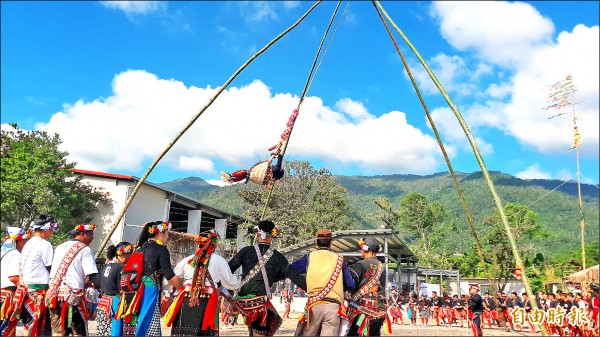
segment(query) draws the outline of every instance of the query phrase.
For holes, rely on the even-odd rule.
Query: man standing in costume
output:
[[[472,318],[472,324],[471,326],[475,337],[483,336],[481,325],[481,316],[484,310],[483,299],[478,293],[479,287],[475,285],[470,285],[470,293],[471,295],[468,301],[469,308],[470,314]]]
[[[88,335],[87,327],[88,315],[85,299],[86,279],[92,280],[98,272],[94,255],[89,245],[94,239],[95,224],[79,224],[70,233],[73,239],[61,244],[56,248],[50,274],[51,281],[46,296],[46,303],[49,309],[53,336],[65,336],[71,333],[75,335]]]
[[[491,330],[494,324],[498,326],[498,327],[502,327],[498,318],[498,314],[496,310],[496,304],[493,298],[491,297],[489,292],[486,292],[483,299],[484,303],[484,309],[485,309],[483,317],[488,321],[488,325]]]
[[[8,226],[6,229],[7,234],[5,243],[2,247],[1,252],[0,282],[1,286],[0,305],[0,336],[15,336],[16,332],[16,328],[19,318],[13,315],[14,311],[14,297],[17,287],[20,283],[21,265],[21,252],[31,233],[26,233],[22,228]]]
[[[364,242],[360,241],[360,248],[363,259],[351,266],[351,270],[356,281],[357,285],[357,290],[353,293],[351,302],[349,307],[348,314],[350,325],[348,336],[380,336],[382,327],[385,320],[387,332],[391,333],[391,321],[388,315],[385,300],[386,273],[382,264],[375,255],[380,251],[381,246],[377,240],[373,238],[367,238]],[[360,305],[360,308],[356,308],[355,305]]]
[[[33,318],[30,325],[26,326],[29,330],[29,336],[47,336],[51,334],[50,321],[47,308],[44,300],[49,282],[49,273],[51,268],[53,257],[53,250],[52,246],[48,240],[52,235],[58,224],[52,217],[41,214],[36,221],[31,223],[30,228],[34,234],[25,245],[21,253],[22,281],[17,290],[15,296],[18,301],[15,305],[15,313],[21,314],[22,310],[26,310]]]
[[[249,327],[250,334],[265,335],[273,336],[283,321],[271,303],[271,288],[274,283],[288,278],[302,289],[306,289],[306,280],[293,269],[283,254],[271,248],[272,239],[279,233],[278,227],[271,221],[265,220],[259,222],[256,231],[257,244],[243,248],[228,262],[232,273],[242,266],[242,275],[241,288],[235,297],[234,306],[232,314],[241,313],[246,319],[246,323]]]
[[[436,291],[432,291],[431,304],[432,302],[433,310],[433,317],[435,318],[437,326],[441,325],[440,324],[440,317],[442,320],[442,324],[444,324],[444,319],[445,315],[444,314],[443,307],[444,303],[442,298],[438,296],[437,292]]]
[[[349,268],[341,255],[331,252],[332,232],[325,229],[319,229],[316,233],[316,240],[317,250],[305,255],[293,263],[292,267],[300,274],[306,273],[307,292],[308,297],[304,312],[304,317],[299,320],[299,324],[306,324],[301,334],[305,336],[337,336],[340,328],[341,318],[346,314],[340,312],[340,308],[344,302],[344,290],[352,291],[356,286]]]

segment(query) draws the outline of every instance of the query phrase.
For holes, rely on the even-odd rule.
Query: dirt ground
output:
[[[449,326],[439,326],[435,325],[435,320],[432,326],[432,319],[429,320],[429,326],[411,325],[408,319],[405,319],[404,325],[397,324],[392,326],[392,333],[388,336],[473,336],[471,329],[466,329],[466,323],[464,329],[457,326],[447,327]],[[483,330],[484,336],[541,336],[541,333],[532,333],[529,327],[524,328],[524,332],[514,331],[516,332],[506,332],[497,327],[491,330],[487,329]],[[289,319],[285,319],[282,325],[278,331],[276,336],[293,336],[297,325],[297,319],[301,313],[292,313]],[[221,326],[220,331],[220,336],[247,336],[248,332],[247,327],[242,323],[241,325],[229,326]],[[382,330],[382,335],[386,334]],[[239,322],[242,322],[240,317]]]
[[[421,326],[419,321],[417,325],[411,325],[408,319],[404,318],[404,325],[396,324],[392,326],[392,333],[388,336],[473,336],[472,331],[466,327],[461,328],[457,325],[453,326],[436,326],[434,320],[430,319],[428,326]],[[291,311],[289,319],[284,319],[283,323],[276,335],[279,336],[293,336],[297,325],[297,320],[300,315],[300,311]],[[232,326],[220,325],[220,336],[248,336],[248,329],[243,323],[241,316],[238,320],[239,324]],[[541,336],[541,333],[532,333],[529,327],[525,327],[523,332],[516,331],[512,332],[506,332],[495,326],[492,330],[488,329],[483,330],[484,336]],[[97,326],[95,321],[89,321],[89,332],[90,336],[97,335]],[[22,325],[17,327],[17,336],[24,336],[24,331]],[[164,336],[170,336],[170,328],[163,326],[162,332]],[[279,311],[280,315],[283,315],[283,311]],[[381,335],[385,335],[383,329]]]

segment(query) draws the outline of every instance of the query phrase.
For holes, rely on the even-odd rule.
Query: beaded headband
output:
[[[84,232],[87,231],[94,231],[97,226],[94,224],[88,224],[90,225],[82,224],[78,224],[74,229],[74,231]]]
[[[135,247],[133,244],[127,244],[129,245],[124,245],[119,247],[116,252],[117,255],[120,256],[126,254],[131,253],[134,251]]]
[[[42,224],[38,224],[34,221],[32,221],[30,225],[30,228],[34,230],[49,230],[58,227],[58,223],[54,222],[51,222]]]

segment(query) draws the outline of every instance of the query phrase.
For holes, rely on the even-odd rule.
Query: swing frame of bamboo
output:
[[[380,10],[413,52],[423,66],[426,71],[455,115],[471,146],[476,159],[481,169],[488,188],[493,198],[506,232],[516,264],[523,267],[523,263],[516,245],[516,241],[508,223],[500,197],[497,193],[493,182],[473,136],[461,114],[431,69],[415,47],[388,14],[378,0],[373,0],[373,4]],[[102,252],[142,185],[158,163],[183,135],[196,121],[239,74],[255,59],[302,22],[322,1],[318,0],[293,24],[268,43],[251,57],[234,72],[207,102],[180,131],[160,154],[156,158],[139,180],[113,224],[109,232],[101,243],[97,253]],[[522,276],[527,294],[533,298],[533,294],[525,271]],[[288,142],[286,140],[282,155],[285,154]],[[535,302],[532,302],[532,307],[536,308]],[[451,166],[447,160],[448,167],[452,170]],[[541,334],[546,335],[545,329]],[[268,197],[265,210],[268,204]],[[269,195],[273,192],[273,187]],[[471,215],[467,212],[467,217]],[[463,194],[459,192],[460,197]]]

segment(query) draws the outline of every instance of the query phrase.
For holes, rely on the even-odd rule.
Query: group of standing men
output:
[[[332,232],[325,229],[317,230],[315,242],[317,249],[290,264],[283,254],[271,248],[272,241],[279,231],[273,223],[267,220],[259,222],[257,229],[257,244],[243,248],[228,262],[232,272],[242,266],[242,277],[241,286],[233,298],[229,314],[241,314],[249,328],[249,335],[274,335],[282,323],[282,319],[271,303],[271,289],[276,282],[288,279],[307,293],[308,297],[303,316],[299,320],[296,335],[317,336],[335,336],[346,333],[350,336],[368,335],[379,336],[384,322],[390,323],[385,306],[385,270],[375,256],[381,247],[375,239],[360,243],[363,260],[349,267],[343,257],[331,250]]]
[[[276,282],[288,279],[307,293],[308,297],[304,313],[299,320],[296,335],[351,336],[379,336],[383,327],[392,332],[385,294],[386,281],[385,268],[376,256],[381,247],[376,239],[360,241],[361,260],[349,266],[342,256],[331,250],[332,232],[325,229],[318,230],[315,237],[316,250],[290,264],[284,255],[271,247],[272,241],[280,231],[272,221],[260,221],[256,229],[256,244],[242,248],[229,262],[215,253],[218,236],[214,231],[199,235],[194,240],[197,246],[195,254],[184,258],[173,268],[170,261],[170,253],[166,246],[171,228],[169,222],[157,221],[144,223],[136,245],[124,242],[109,247],[106,263],[98,274],[95,257],[89,246],[94,237],[95,224],[79,224],[70,231],[72,239],[53,248],[49,240],[58,224],[52,217],[41,215],[30,227],[28,232],[16,227],[8,227],[6,241],[2,248],[2,262],[1,331],[3,336],[15,335],[17,322],[22,321],[29,336],[89,335],[87,327],[88,314],[85,302],[85,288],[92,286],[101,289],[102,295],[98,308],[99,335],[161,336],[161,319],[174,335],[219,335],[218,303],[221,296],[229,301],[229,315],[242,315],[251,335],[275,335],[283,321],[271,303],[271,289]],[[476,289],[471,289],[470,308],[475,315],[473,319],[474,335],[481,335],[479,316],[484,310],[484,304]],[[166,285],[172,286],[178,293],[166,313],[161,317],[160,294]],[[234,274],[241,266],[243,278],[239,279]]]
[[[17,227],[8,227],[5,241],[2,247],[1,276],[2,295],[1,300],[1,331],[3,336],[15,336],[18,322],[22,321],[29,336],[64,336],[68,334],[87,335],[87,310],[84,290],[98,273],[93,252],[88,246],[93,239],[94,225],[77,225],[70,233],[73,239],[58,246],[54,250],[49,240],[58,224],[52,217],[40,215],[37,220],[31,223],[29,232]]]

